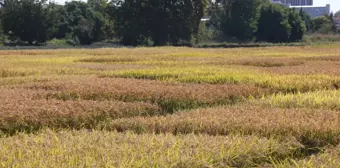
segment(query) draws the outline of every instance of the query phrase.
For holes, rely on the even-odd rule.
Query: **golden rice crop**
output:
[[[336,144],[340,142],[340,112],[325,110],[297,109],[290,109],[270,108],[262,106],[254,106],[238,105],[240,106],[202,109],[181,112],[173,115],[150,117],[137,117],[126,119],[120,119],[112,121],[109,127],[114,130],[123,131],[128,130],[132,130],[136,132],[145,132],[180,133],[205,133],[211,135],[227,135],[231,133],[258,134],[265,136],[294,137],[299,141],[307,146],[322,146],[328,144]]]
[[[151,66],[143,65],[125,64],[103,64],[91,63],[88,63],[84,64],[80,64],[75,66],[76,68],[85,69],[93,70],[98,71],[109,71],[120,70],[137,69],[149,68]]]
[[[338,55],[334,56],[324,56],[310,57],[305,58],[303,59],[310,60],[317,60],[321,61],[319,60],[324,61],[340,61],[340,56]]]
[[[87,58],[79,60],[81,62],[87,62],[104,63],[127,63],[136,62],[140,60],[142,58],[138,57],[130,57],[126,56],[122,57],[117,57],[112,56],[108,57],[99,57],[99,58],[97,57]]]
[[[200,84],[192,84],[170,83],[148,80],[125,79],[119,78],[85,78],[81,79],[75,79],[67,81],[63,81],[45,82],[45,83],[23,86],[30,89],[43,89],[50,92],[47,96],[48,99],[71,100],[117,100],[129,102],[142,101],[156,104],[162,108],[165,112],[172,112],[181,109],[194,108],[202,106],[208,106],[226,104],[232,104],[242,100],[250,96],[258,97],[264,94],[270,93],[270,91],[266,89],[262,89],[257,87],[244,85],[222,85]]]
[[[306,62],[298,60],[283,58],[285,59],[279,58],[262,58],[254,59],[250,57],[247,59],[241,59],[237,62],[233,63],[236,64],[248,66],[265,67],[273,67],[294,66],[301,65],[305,63]]]
[[[323,152],[304,159],[299,159],[301,160],[295,159],[287,159],[286,161],[275,163],[275,167],[280,168],[297,168],[295,167],[302,168],[316,168],[314,167],[323,168],[336,168],[340,167],[340,162],[339,158],[340,154],[340,146],[336,146],[338,147],[329,147]]]
[[[257,69],[261,70],[265,72],[271,73],[275,75],[283,75],[281,74],[290,75],[294,75],[292,74],[299,75],[310,75],[317,74],[328,75],[332,77],[332,78],[336,78],[337,77],[335,76],[340,74],[340,70],[339,68],[340,62],[322,61],[308,61],[306,63],[294,66],[290,66],[272,67],[258,67]]]
[[[241,48],[227,49],[202,49],[182,47],[129,48],[37,50],[0,51],[0,132],[4,133],[0,139],[0,167],[235,167],[337,167],[339,154],[335,145],[340,144],[340,114],[339,105],[340,69],[340,53],[339,42],[329,45],[320,45],[293,47]],[[35,132],[45,128],[53,129],[55,131]],[[66,129],[76,129],[81,131],[62,131]],[[37,134],[26,134],[33,131]],[[138,135],[125,131],[139,133]]]
[[[146,103],[138,102],[130,103],[115,101],[94,101],[88,100],[66,101],[56,100],[36,99],[37,95],[42,95],[47,93],[44,91],[35,91],[20,89],[2,89],[0,97],[0,131],[9,134],[13,133],[16,131],[33,131],[43,127],[58,128],[95,128],[99,122],[104,122],[108,120],[125,117],[131,117],[140,115],[143,116],[155,115],[159,114],[160,110],[157,106]]]
[[[308,91],[322,89],[332,89],[337,87],[340,82],[340,78],[326,75],[278,75],[260,72],[259,70],[243,69],[234,67],[202,66],[189,67],[166,67],[152,68],[137,70],[126,70],[111,72],[104,76],[108,76],[144,79],[150,79],[166,81],[177,81],[187,83],[199,83],[222,84],[240,84],[253,85],[261,87],[273,89],[286,92]]]
[[[13,102],[15,101],[2,102],[0,109],[0,122],[1,120],[0,130],[6,133],[10,133],[17,130],[24,131],[31,129],[38,129],[42,127],[60,128],[95,128],[98,122],[104,122],[105,120],[109,120],[117,118],[138,116],[139,115],[146,116],[159,114],[158,107],[147,103],[131,103],[108,101],[102,101],[98,102],[94,101],[69,101],[47,100],[33,100],[29,101],[25,101]]]
[[[18,77],[23,76],[30,76],[38,74],[38,72],[30,71],[29,71],[25,69],[0,69],[0,78],[15,77],[20,76]]]
[[[0,78],[0,87],[12,87],[24,84],[35,83],[42,83],[50,81],[59,80],[69,80],[73,78],[77,78],[77,76],[71,75],[64,75],[60,76],[54,75],[50,75],[48,76],[30,76],[14,77]]]
[[[0,138],[0,164],[4,167],[120,167],[124,168],[133,167],[235,167],[249,167],[258,166],[272,161],[291,157],[295,151],[299,148],[299,144],[292,142],[280,142],[274,139],[261,138],[254,136],[227,136],[187,135],[180,135],[176,136],[169,134],[160,134],[162,135],[148,134],[138,135],[130,133],[120,133],[100,131],[65,131],[57,133],[49,131],[45,131],[37,135],[33,135],[21,134],[16,136],[5,138]]]
[[[340,91],[338,90],[335,90],[331,91],[320,91],[303,93],[291,94],[275,94],[262,99],[257,101],[261,104],[265,104],[270,106],[284,108],[302,108],[321,109],[340,110]]]
[[[180,54],[156,55],[145,56],[143,57],[137,56],[114,56],[116,55],[108,56],[98,56],[86,58],[82,58],[77,61],[82,62],[88,63],[117,64],[126,64],[163,66],[194,65],[239,65],[261,67],[270,67],[293,66],[300,65],[305,63],[305,60],[298,58],[279,58],[263,56],[259,56],[255,58],[255,60],[253,56],[241,56],[237,57],[231,56],[218,55],[206,53],[191,53],[193,54],[185,53]]]
[[[337,68],[323,68],[329,70],[316,69],[316,75],[313,70],[307,71],[301,74],[310,74],[307,76],[287,72],[293,75],[281,76],[274,74],[267,74],[266,72],[281,72],[290,71],[296,67],[300,67],[302,73],[312,58],[332,58],[338,56],[338,47],[319,47],[311,46],[309,47],[282,47],[260,48],[226,49],[202,49],[165,47],[161,48],[109,49],[90,49],[38,50],[0,51],[2,61],[0,63],[2,68],[0,73],[2,77],[28,76],[71,75],[102,75],[154,79],[165,79],[174,80],[182,82],[206,83],[219,84],[223,83],[249,84],[278,89],[285,91],[307,91],[327,88],[328,90],[339,83],[339,79],[330,75],[334,75]],[[117,72],[117,68],[122,67],[127,71],[121,71]],[[152,66],[145,70],[134,70],[147,67]],[[91,64],[87,62],[98,62]],[[321,67],[321,65],[315,65]]]

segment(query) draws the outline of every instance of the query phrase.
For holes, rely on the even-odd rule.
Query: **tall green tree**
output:
[[[295,9],[287,8],[288,16],[288,21],[291,27],[291,33],[290,31],[289,41],[300,41],[303,37],[304,33],[306,32],[306,28],[305,23],[302,19],[299,12],[298,13]]]
[[[103,29],[104,21],[103,15],[99,12],[92,10],[90,6],[87,3],[78,1],[74,1],[66,3],[65,8],[66,14],[67,28],[67,32],[71,34],[74,40],[81,44],[83,44],[87,45],[93,43],[93,42],[102,40],[104,37],[104,33]]]
[[[258,29],[256,33],[257,41],[278,42],[289,42],[290,38],[290,35],[292,28],[289,22],[289,16],[284,6],[283,6],[279,4],[265,3],[261,5],[260,10],[258,14]]]
[[[212,24],[218,29],[222,31],[226,36],[235,38],[244,41],[250,40],[253,38],[253,34],[257,28],[257,22],[256,17],[257,9],[261,3],[267,2],[262,0],[222,0],[217,2],[214,9],[214,11],[218,13],[213,14],[211,20]]]
[[[334,15],[332,11],[329,15],[329,17],[328,17],[331,22],[332,26],[331,27],[333,32],[335,33],[337,31],[337,27],[334,20]]]
[[[340,17],[340,10],[338,11],[333,15],[336,17]]]
[[[321,16],[317,17],[312,20],[313,26],[313,31],[316,32],[324,34],[332,33],[334,32],[333,28],[333,25],[332,20],[330,20],[329,16],[328,16],[324,15],[326,16]]]
[[[112,17],[110,17],[111,13],[109,6],[110,4],[108,0],[88,0],[87,3],[91,9],[97,13],[98,14],[99,12],[102,16],[103,20],[104,23],[103,28],[104,33],[107,38],[108,39],[112,39],[114,36],[114,21]]]
[[[148,18],[153,18],[148,22],[148,29],[151,30],[151,37],[155,45],[164,45],[168,43],[175,45],[181,40],[189,41],[196,37],[199,31],[199,27],[202,17],[204,16],[207,3],[205,0],[183,0],[179,1],[173,0],[165,0],[159,1],[153,0],[150,4],[150,10]]]
[[[127,1],[119,0],[113,0],[110,4],[110,12],[112,20],[114,20],[115,24],[115,30],[116,36],[121,38],[121,42],[125,45],[139,45],[143,43],[150,35],[150,33],[147,29],[147,17],[143,16],[143,10],[145,16],[145,12],[149,12],[148,7],[145,3],[147,1],[131,0],[125,0]]]
[[[35,42],[39,43],[48,40],[49,34],[49,14],[46,8],[46,0],[4,0],[4,4],[2,9],[1,18],[4,33],[13,39],[19,39],[22,41],[27,42],[32,45]]]
[[[101,12],[105,11],[109,3],[108,0],[87,0],[87,3],[94,11]]]
[[[299,14],[301,18],[304,22],[306,27],[306,31],[309,32],[313,30],[312,19],[310,15],[301,8],[299,12]]]
[[[111,8],[114,12],[113,13],[115,24],[115,30],[118,36],[121,37],[123,43],[129,45],[138,45],[143,43],[148,40],[152,40],[155,45],[165,45],[169,43],[175,45],[182,41],[191,41],[198,34],[200,22],[206,11],[207,4],[207,0],[149,0],[145,1],[131,0],[116,0],[111,3]]]
[[[57,4],[53,2],[50,2],[47,7],[46,9],[48,14],[48,25],[50,37],[48,38],[65,38],[68,30],[68,23],[66,19],[66,12],[64,6],[62,5]]]

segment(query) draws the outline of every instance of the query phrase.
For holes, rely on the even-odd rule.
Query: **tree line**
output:
[[[292,42],[301,41],[305,33],[335,33],[337,29],[333,20],[333,14],[321,16],[313,19],[305,12],[301,9],[289,8],[279,4],[270,3],[270,2],[262,0],[220,0],[212,6],[211,15],[212,17],[210,23],[211,24],[224,35],[230,38],[234,38],[240,41],[253,41],[276,42]]]
[[[228,38],[233,38],[244,41],[288,42],[299,41],[307,31],[331,31],[335,30],[331,15],[312,19],[304,12],[288,8],[278,4],[273,4],[266,0],[219,0],[215,1],[207,0],[103,0],[74,1],[68,2],[62,5],[44,0],[2,0],[0,4],[0,28],[3,37],[13,42],[21,42],[29,44],[40,44],[52,39],[67,39],[77,44],[87,45],[99,41],[117,39],[124,45],[152,45],[156,46],[167,45],[180,45],[186,43],[199,43],[208,29],[212,29]],[[207,23],[200,20],[207,15],[211,17]]]

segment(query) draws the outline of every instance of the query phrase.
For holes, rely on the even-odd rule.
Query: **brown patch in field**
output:
[[[86,78],[69,81],[62,81],[50,82],[39,84],[26,85],[25,87],[30,89],[45,90],[51,93],[44,95],[47,99],[72,100],[94,100],[98,101],[103,100],[117,100],[129,102],[147,102],[155,104],[161,107],[164,112],[173,112],[182,109],[189,109],[201,107],[228,104],[233,104],[245,100],[245,98],[251,95],[257,97],[271,93],[270,90],[247,85],[239,85],[227,84],[223,85],[201,84],[164,83],[166,82],[147,80],[127,79],[119,78]]]
[[[28,127],[31,125],[41,127],[41,126],[60,127],[80,128],[83,127],[94,127],[94,123],[107,119],[111,119],[136,116],[141,115],[154,115],[159,114],[160,109],[155,105],[140,102],[130,103],[115,101],[100,101],[82,100],[70,101],[54,100],[38,99],[39,96],[48,94],[46,91],[40,90],[10,89],[1,89],[0,102],[0,131],[6,131],[21,126],[25,125]]]
[[[213,102],[221,98],[233,96],[241,96],[245,97],[250,95],[257,96],[270,92],[268,90],[246,85],[235,85],[229,84],[223,85],[201,84],[164,83],[164,82],[149,80],[127,79],[123,78],[83,78],[85,79],[80,79],[68,81],[61,81],[49,82],[41,84],[37,84],[27,85],[26,88],[35,89],[43,89],[49,91],[55,91],[73,93],[84,99],[98,99],[100,100],[122,98],[124,97],[128,99],[129,96],[141,99],[142,100],[169,99],[177,99],[190,100],[192,99]]]
[[[202,65],[238,65],[245,66],[264,67],[275,67],[290,66],[294,66],[301,65],[305,63],[305,61],[292,58],[285,58],[263,57],[255,57],[246,56],[248,57],[241,56],[243,57],[166,57],[158,58],[158,60],[162,60],[162,61],[166,60],[168,61],[189,62],[198,64]]]
[[[59,119],[72,120],[82,119],[87,120],[95,120],[97,116],[101,117],[104,115],[110,118],[114,118],[129,117],[141,115],[155,115],[151,113],[157,113],[158,109],[157,106],[145,103],[132,103],[109,101],[71,101],[49,100],[24,100],[20,101],[11,99],[13,100],[2,101],[0,108],[0,113],[1,121],[9,123],[9,124],[19,122],[27,122],[37,124],[41,124],[45,125],[55,121]],[[88,123],[83,123],[80,121],[79,125],[82,124],[90,124]]]
[[[289,59],[271,58],[255,58],[251,59],[242,59],[238,61],[235,61],[234,64],[241,65],[249,66],[264,67],[276,67],[291,66],[295,66],[304,64],[304,62],[302,61],[298,61],[293,59]]]
[[[156,132],[180,134],[195,133],[203,133],[211,135],[227,135],[231,133],[258,134],[265,136],[275,136],[282,137],[293,136],[305,145],[316,146],[320,146],[328,144],[336,144],[340,142],[340,112],[325,110],[297,109],[288,109],[272,108],[261,106],[236,106],[234,107],[226,107],[203,109],[193,110],[193,111],[177,113],[173,115],[153,117],[139,117],[127,119],[122,119],[116,120],[111,123],[111,129],[122,131],[129,130],[140,132]]]
[[[340,56],[319,56],[317,57],[307,57],[304,59],[309,61],[311,60],[322,61],[340,61]]]
[[[315,74],[334,75],[340,75],[340,63],[335,62],[319,61],[308,61],[307,63],[300,65],[299,65],[292,67],[274,67],[258,68],[261,70],[268,72],[280,74],[293,74],[308,75]]]
[[[110,70],[126,70],[137,69],[141,69],[150,67],[151,66],[143,65],[125,64],[79,64],[81,65],[77,65],[77,67],[86,69],[95,70],[103,70],[101,71]]]
[[[102,58],[98,57],[94,57],[92,58],[80,59],[79,62],[88,62],[92,63],[90,62],[99,63],[131,63],[139,61],[140,59],[136,57],[104,57]]]

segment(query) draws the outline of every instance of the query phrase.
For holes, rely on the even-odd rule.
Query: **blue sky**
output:
[[[331,10],[334,12],[338,11],[339,9],[340,11],[340,0],[314,0],[314,5],[317,6],[325,6],[327,4],[331,4]],[[59,3],[63,3],[68,0],[54,0]]]

